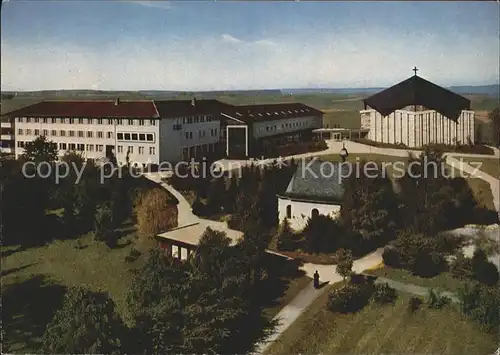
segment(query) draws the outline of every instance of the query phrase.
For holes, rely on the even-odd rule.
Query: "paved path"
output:
[[[382,277],[377,277],[375,283],[377,284],[384,283],[388,283],[390,287],[394,288],[398,291],[412,294],[418,296],[424,297],[428,296],[430,288],[426,287],[419,286],[412,284],[408,284],[393,280]],[[459,299],[456,294],[448,291],[444,291],[439,294],[450,298],[452,302],[458,303]]]
[[[299,317],[302,312],[314,302],[314,300],[328,288],[324,287],[318,290],[314,289],[312,281],[288,304],[275,316],[274,320],[278,320],[279,324],[271,335],[263,342],[258,345],[254,353],[259,354],[264,353],[271,344],[280,337],[283,332]],[[331,284],[341,281],[343,279],[336,271],[336,265],[319,265],[307,263],[300,268],[305,271],[307,276],[313,277],[314,273],[317,269],[320,276],[320,283],[328,281]],[[360,273],[365,270],[375,266],[382,262],[382,256],[383,249],[381,248],[374,252],[354,261],[353,269],[356,273]]]

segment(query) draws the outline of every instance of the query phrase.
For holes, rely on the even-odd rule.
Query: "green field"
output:
[[[492,354],[497,348],[496,336],[480,331],[475,323],[464,320],[456,310],[450,307],[439,310],[428,309],[424,306],[413,315],[406,312],[409,295],[400,293],[394,305],[379,306],[375,304],[371,304],[355,314],[343,314],[330,312],[326,308],[329,290],[325,291],[281,336],[267,351],[265,355],[290,354],[445,354]],[[339,287],[338,284],[329,287]]]

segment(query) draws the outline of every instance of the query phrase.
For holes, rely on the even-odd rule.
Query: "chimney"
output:
[[[117,106],[120,104],[120,98],[116,98],[115,101],[114,105]]]
[[[196,106],[196,99],[194,96],[191,101],[191,106],[194,107]]]

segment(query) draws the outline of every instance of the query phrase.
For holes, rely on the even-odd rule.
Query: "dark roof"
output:
[[[344,190],[342,182],[352,170],[349,163],[332,162],[317,159],[307,162],[301,162],[298,166],[296,171],[290,181],[284,195],[288,197],[308,201],[321,201],[341,203],[343,198]]]
[[[216,114],[220,113],[223,107],[232,107],[232,106],[213,99],[206,99],[202,100],[194,100],[194,107],[192,104],[192,100],[163,100],[165,101],[154,100],[157,110],[161,118],[174,117],[189,116],[211,114]]]
[[[383,116],[386,116],[397,110],[408,106],[419,105],[438,112],[450,119],[455,120],[460,116],[462,110],[470,110],[470,100],[462,96],[452,92],[420,77],[415,75],[391,87],[369,97],[363,100],[365,105],[374,109]]]
[[[322,115],[324,112],[300,103],[279,103],[277,104],[249,105],[233,106],[228,105],[221,111],[225,114],[241,121],[246,122],[276,120],[297,117],[305,117],[313,115]]]
[[[11,112],[9,115],[20,117],[27,117],[31,116],[42,117],[89,117],[96,118],[100,117],[141,118],[158,118],[158,114],[153,101],[120,101],[116,106],[114,100],[102,101],[88,100],[86,101],[45,101]]]

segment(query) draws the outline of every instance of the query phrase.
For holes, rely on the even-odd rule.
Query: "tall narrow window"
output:
[[[292,207],[291,205],[287,205],[286,210],[286,218],[290,219],[292,214]]]

